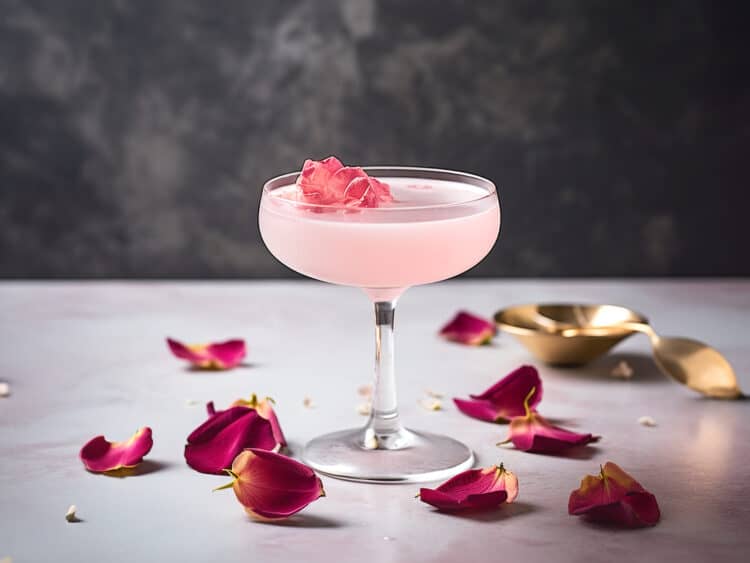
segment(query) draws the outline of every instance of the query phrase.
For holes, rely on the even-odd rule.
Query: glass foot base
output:
[[[399,449],[371,449],[366,446],[367,435],[364,429],[360,428],[331,433],[314,439],[306,445],[303,456],[305,462],[318,472],[337,478],[355,481],[381,483],[399,483],[444,480],[463,470],[470,468],[474,462],[474,456],[471,450],[464,444],[446,436],[420,432],[402,431],[409,436],[408,445]]]

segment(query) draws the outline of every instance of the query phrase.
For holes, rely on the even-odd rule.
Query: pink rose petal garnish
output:
[[[487,468],[467,470],[453,477],[435,489],[424,488],[420,489],[419,498],[424,502],[444,511],[452,511],[468,509],[478,509],[495,508],[504,503],[514,502],[518,494],[518,481],[516,475],[506,470],[501,463],[500,466],[491,466]]]
[[[470,395],[470,399],[453,398],[458,409],[465,414],[478,419],[493,422],[508,421],[515,417],[525,415],[524,401],[531,391],[536,390],[530,396],[528,405],[532,410],[538,405],[542,398],[542,382],[537,370],[532,366],[524,364],[503,378],[479,395]]]
[[[497,332],[497,327],[493,322],[464,311],[459,311],[454,318],[450,321],[440,330],[439,335],[448,340],[467,345],[477,346],[489,343]]]
[[[151,449],[153,445],[152,430],[148,427],[143,427],[125,442],[108,442],[103,435],[94,437],[81,448],[79,456],[87,470],[94,472],[106,472],[135,467],[142,462],[144,457]]]
[[[306,160],[302,170],[296,182],[298,200],[317,205],[339,205],[350,208],[365,207],[377,207],[381,204],[393,201],[388,185],[368,175],[361,167],[345,167],[336,157],[329,157],[321,161]]]
[[[207,404],[209,418],[188,436],[184,454],[187,464],[197,471],[205,473],[221,474],[231,466],[233,460],[243,449],[250,448],[277,451],[286,444],[284,437],[275,414],[266,400],[253,406],[239,405],[220,411],[215,410],[212,402]]]
[[[332,200],[328,190],[328,186],[333,175],[344,166],[336,157],[331,156],[321,161],[305,160],[302,170],[296,181],[296,185],[303,200],[309,203],[320,204],[325,204]],[[341,192],[343,195],[343,188]]]
[[[509,426],[509,435],[507,439],[499,444],[510,442],[519,450],[535,453],[557,454],[572,448],[581,446],[598,441],[600,437],[589,434],[582,434],[573,432],[551,424],[539,414],[529,408],[529,401],[536,389],[532,389],[524,402],[525,415],[513,418]]]
[[[605,523],[630,528],[653,526],[660,520],[660,511],[655,496],[646,490],[631,476],[614,463],[608,461],[600,470],[599,476],[587,475],[582,479],[580,488],[571,492],[568,509],[570,515],[580,515],[591,521]]]
[[[256,519],[265,520],[274,520],[286,518],[300,511],[312,502],[325,495],[322,483],[311,468],[293,459],[280,454],[259,449],[248,449],[241,452],[234,460],[230,470],[226,471],[234,480],[218,489],[232,488],[238,500],[244,507],[247,514]]]
[[[234,339],[223,342],[200,345],[187,345],[167,337],[168,347],[176,357],[187,360],[194,366],[200,369],[213,370],[223,370],[230,369],[239,365],[246,355],[246,345],[244,340]]]

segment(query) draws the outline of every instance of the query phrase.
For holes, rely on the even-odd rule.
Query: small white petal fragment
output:
[[[67,522],[72,523],[78,522],[80,521],[76,515],[76,507],[75,505],[71,505],[65,515],[65,518]]]
[[[364,397],[371,397],[373,392],[373,388],[371,384],[367,384],[359,387],[357,391],[359,396]]]
[[[370,415],[372,411],[372,407],[370,402],[364,402],[366,403],[362,403],[357,406],[357,411],[360,415],[364,416],[368,416]]]
[[[8,383],[4,382],[0,382],[0,397],[4,398],[9,396],[10,394],[10,387]]]
[[[633,377],[634,372],[631,366],[625,360],[621,361],[611,370],[610,375],[613,377],[623,379],[629,379]]]
[[[650,416],[640,416],[642,417],[638,418],[638,423],[643,426],[649,427],[653,427],[657,426],[656,421]]]
[[[186,399],[185,404],[188,408],[189,407],[195,406],[199,404],[199,401],[194,399]]]
[[[383,536],[383,540],[386,541],[395,541],[396,538],[391,536]]]
[[[426,398],[419,401],[420,406],[421,406],[427,410],[433,411],[437,411],[442,410],[442,401],[438,399],[434,398]]]
[[[444,398],[444,395],[445,394],[428,389],[426,391],[425,389],[425,394],[429,397],[435,399],[440,399]]]
[[[364,446],[366,449],[373,450],[377,449],[379,445],[377,437],[373,432],[368,432],[365,437]]]
[[[303,402],[303,407],[311,409],[315,407],[314,403],[310,397],[304,397]]]

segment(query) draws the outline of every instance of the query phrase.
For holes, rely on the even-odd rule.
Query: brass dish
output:
[[[558,365],[578,365],[586,363],[602,355],[621,341],[636,332],[644,333],[649,337],[656,365],[665,375],[682,384],[709,397],[727,399],[734,399],[742,397],[735,374],[730,364],[718,351],[703,343],[692,339],[659,336],[642,315],[624,307],[607,305],[554,304],[512,306],[495,314],[495,321],[501,329],[512,334],[537,357],[546,363]]]
[[[537,358],[548,364],[573,366],[585,364],[604,354],[621,341],[635,333],[633,329],[612,326],[626,322],[647,323],[647,319],[638,313],[623,307],[611,305],[543,304],[529,304],[511,307],[497,312],[494,319],[500,329],[513,335]],[[600,327],[609,329],[603,333],[574,335],[562,335],[563,330]]]

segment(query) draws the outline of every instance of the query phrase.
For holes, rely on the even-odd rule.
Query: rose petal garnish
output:
[[[614,463],[608,461],[600,470],[599,476],[587,475],[582,479],[580,488],[571,492],[568,510],[570,515],[581,515],[589,520],[631,528],[654,526],[660,520],[660,511],[655,496],[646,490],[631,476]]]
[[[574,447],[582,446],[600,440],[597,435],[576,433],[551,424],[539,414],[529,408],[529,400],[536,389],[532,389],[524,402],[525,415],[513,418],[509,426],[509,434],[507,439],[499,444],[510,442],[519,450],[535,453],[557,454]]]
[[[435,489],[424,488],[420,489],[419,498],[424,502],[444,511],[452,511],[468,509],[478,509],[495,508],[506,502],[513,502],[518,494],[518,481],[516,475],[506,470],[501,463],[499,466],[491,466],[487,468],[467,470],[453,477]]]
[[[223,370],[230,369],[239,365],[246,355],[246,345],[243,339],[234,339],[223,342],[200,345],[186,345],[171,338],[167,338],[168,347],[176,357],[187,360],[194,366],[200,369],[211,370]]]
[[[321,161],[306,160],[299,176],[296,181],[298,199],[308,203],[320,205],[340,205],[344,207],[377,207],[382,203],[387,203],[393,201],[389,186],[378,179],[370,177],[361,167],[345,167],[336,157],[329,157]]]
[[[252,448],[243,451],[235,458],[228,473],[234,480],[216,490],[232,487],[238,500],[244,507],[247,514],[256,519],[271,520],[286,518],[300,511],[312,502],[325,495],[322,483],[311,468],[291,458],[273,452]]]
[[[75,523],[80,522],[80,520],[77,516],[76,514],[76,510],[77,510],[75,505],[71,505],[68,509],[65,515],[65,518],[67,522],[71,523]]]
[[[331,156],[321,161],[305,160],[300,174],[296,181],[297,188],[304,201],[317,204],[327,204],[331,198],[328,192],[328,186],[332,177],[343,165],[336,157]]]
[[[497,327],[493,322],[464,311],[459,311],[454,318],[450,321],[440,330],[439,335],[448,340],[467,345],[477,346],[489,343],[497,332]]]
[[[523,365],[503,378],[479,395],[470,395],[471,399],[453,399],[458,409],[468,416],[491,422],[508,421],[517,416],[525,415],[524,399],[528,396],[531,390],[536,390],[529,398],[529,408],[534,409],[542,399],[542,382],[537,370],[533,366]]]
[[[206,405],[209,418],[188,436],[184,454],[187,464],[197,471],[205,473],[221,474],[231,466],[233,460],[244,448],[254,448],[277,451],[287,444],[269,399],[258,401],[254,394],[249,400],[239,400],[226,410],[216,411],[212,401]]]
[[[94,437],[81,448],[79,456],[86,468],[93,472],[104,472],[113,471],[124,468],[131,468],[137,466],[151,449],[153,445],[152,430],[148,427],[143,427],[125,442],[108,442],[103,435]]]

